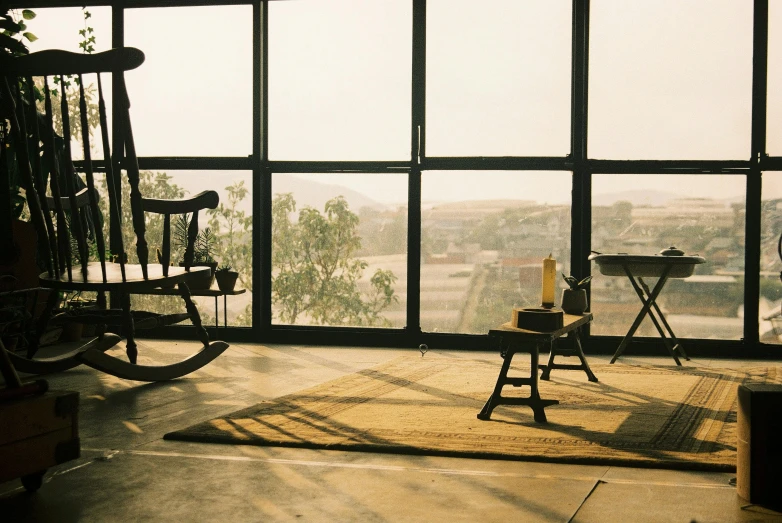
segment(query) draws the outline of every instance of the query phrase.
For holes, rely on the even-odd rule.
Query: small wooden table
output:
[[[220,325],[219,324],[219,306],[218,297],[223,296],[223,328],[227,328],[227,297],[232,296],[241,295],[247,291],[243,288],[239,288],[229,291],[223,291],[216,287],[211,287],[208,289],[202,289],[190,290],[191,296],[213,297],[215,306],[215,339],[219,338]],[[173,295],[178,296],[179,292],[177,288],[169,289],[156,288],[156,289],[145,290],[143,294],[154,295]]]
[[[543,423],[547,421],[544,408],[550,405],[558,404],[559,400],[545,400],[540,398],[538,387],[538,368],[544,369],[541,379],[548,379],[552,369],[583,370],[590,381],[598,381],[589,366],[584,355],[578,335],[578,330],[592,320],[591,312],[583,315],[564,315],[564,326],[556,331],[546,332],[538,332],[513,327],[509,322],[489,331],[489,335],[500,339],[501,354],[504,360],[493,392],[477,417],[482,420],[489,420],[494,408],[499,405],[526,405],[532,407],[535,421]],[[519,352],[530,353],[530,377],[508,377],[507,373],[514,355]],[[504,385],[511,385],[515,387],[526,385],[530,387],[530,397],[504,397],[501,393]],[[581,365],[562,365],[553,363],[555,355],[577,355],[581,361]],[[565,334],[574,338],[574,349],[556,349],[555,340]],[[548,365],[539,365],[539,353],[541,345],[551,345],[551,350]]]

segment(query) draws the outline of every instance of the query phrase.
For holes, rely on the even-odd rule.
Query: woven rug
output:
[[[530,407],[505,405],[495,408],[490,421],[475,418],[493,390],[502,361],[498,355],[459,358],[428,353],[425,357],[403,356],[370,369],[352,374],[295,394],[281,397],[166,435],[165,439],[190,441],[502,459],[722,471],[735,471],[737,386],[743,382],[782,383],[782,370],[778,367],[756,367],[736,369],[614,364],[593,364],[599,383],[589,383],[583,371],[552,370],[551,380],[540,382],[541,398],[560,400],[560,404],[547,407],[548,424],[535,423]],[[529,396],[528,387],[504,387],[503,396]],[[529,366],[514,365],[509,375],[529,375]]]

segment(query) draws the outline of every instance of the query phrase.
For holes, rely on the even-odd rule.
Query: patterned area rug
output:
[[[560,400],[560,404],[547,407],[548,424],[534,423],[532,410],[526,406],[498,406],[488,422],[475,418],[492,392],[502,362],[498,355],[475,358],[449,357],[430,353],[423,357],[404,356],[295,394],[269,401],[166,435],[165,439],[192,441],[487,458],[722,471],[735,471],[737,386],[743,382],[782,383],[781,367],[757,367],[734,369],[614,364],[592,365],[600,383],[589,383],[583,371],[553,370],[551,380],[540,382],[541,398]],[[503,396],[528,395],[528,387],[504,387]],[[508,376],[529,374],[529,367],[514,365]]]

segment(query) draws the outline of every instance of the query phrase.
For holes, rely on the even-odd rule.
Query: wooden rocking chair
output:
[[[41,335],[50,322],[74,322],[97,325],[97,337],[66,355],[46,360],[35,357],[38,349],[37,336],[32,340],[26,357],[9,352],[9,357],[17,370],[36,374],[60,371],[82,364],[125,379],[151,381],[175,379],[201,368],[225,351],[228,345],[222,341],[210,342],[188,288],[190,279],[202,278],[209,267],[193,267],[193,246],[198,230],[198,210],[217,207],[218,194],[210,190],[185,200],[144,200],[139,190],[139,171],[129,113],[130,106],[122,72],[141,66],[144,54],[136,48],[118,48],[93,55],[78,54],[56,50],[49,50],[0,61],[2,111],[11,122],[11,142],[15,152],[20,184],[25,191],[31,220],[38,237],[38,264],[44,272],[39,277],[39,286],[50,290],[45,309],[37,324],[37,335]],[[101,80],[101,73],[113,75],[121,97],[119,114],[115,114],[124,144],[121,166],[127,173],[131,193],[122,203],[130,203],[138,263],[130,264],[120,237],[114,256],[108,259],[103,230],[104,222],[116,231],[121,230],[120,193],[114,173],[117,163],[112,161]],[[190,318],[196,336],[204,347],[191,357],[177,363],[157,366],[137,364],[137,346],[134,340],[135,330],[175,324]],[[107,219],[101,214],[93,169],[84,85],[96,78],[100,122],[99,129],[104,155],[101,165],[105,171],[109,214]],[[187,312],[178,314],[161,314],[131,310],[131,295],[162,287],[169,288],[177,287]],[[84,182],[75,172],[71,154],[71,121],[64,83],[66,75],[74,75],[78,80]],[[193,213],[183,267],[168,266],[170,214]],[[145,236],[145,210],[165,214],[162,263],[148,265],[148,248]],[[62,292],[97,291],[98,309],[84,314],[52,314]],[[62,130],[55,130],[49,81],[50,76],[59,77]],[[107,331],[117,330],[125,337],[128,362],[105,353],[122,339]],[[120,309],[107,309],[106,292],[120,305]],[[46,114],[39,114],[34,101],[36,96],[43,99]],[[34,77],[42,77],[42,87],[35,88]],[[51,196],[45,197],[48,179]]]

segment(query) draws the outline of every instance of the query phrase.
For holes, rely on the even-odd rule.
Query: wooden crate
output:
[[[80,457],[80,447],[78,435],[78,412],[79,396],[77,392],[49,391],[41,395],[0,402],[0,483],[21,477],[25,487],[29,490],[35,490],[40,487],[43,475],[48,468]]]
[[[739,496],[754,504],[766,505],[775,509],[782,508],[782,448],[780,444],[780,433],[782,433],[782,385],[774,384],[757,384],[749,383],[738,386],[737,439],[737,492]]]

